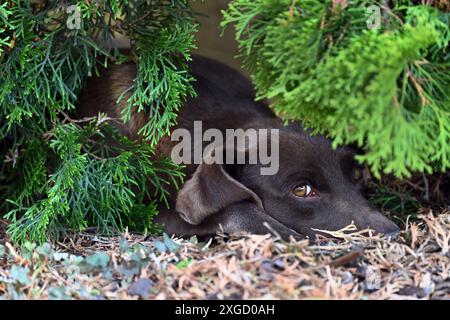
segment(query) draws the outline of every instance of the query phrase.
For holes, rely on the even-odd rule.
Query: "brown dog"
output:
[[[188,101],[179,113],[177,129],[183,128],[192,133],[194,129],[194,121],[202,121],[203,130],[214,128],[221,132],[231,129],[278,129],[279,153],[279,168],[277,174],[261,175],[262,163],[223,164],[213,163],[192,164],[187,166],[187,180],[173,201],[175,209],[161,208],[156,221],[164,224],[166,233],[182,236],[198,235],[205,236],[213,234],[220,229],[229,233],[243,231],[262,234],[273,232],[285,238],[291,236],[313,236],[316,232],[312,229],[338,230],[354,221],[359,228],[370,227],[376,231],[389,234],[398,232],[398,227],[367,203],[352,176],[356,164],[351,153],[345,149],[333,150],[329,141],[322,136],[311,136],[297,124],[284,125],[265,104],[254,102],[255,93],[249,80],[227,66],[205,58],[196,57],[190,65],[191,71],[196,80],[194,86],[198,96]],[[134,63],[129,63],[122,65],[114,65],[90,82],[80,100],[79,116],[92,116],[104,111],[114,118],[120,118],[120,106],[114,105],[118,95],[132,85],[136,70]],[[144,113],[134,115],[130,123],[118,125],[121,132],[137,139],[136,132],[145,121]],[[169,138],[163,138],[157,150],[160,155],[169,156],[174,145]],[[248,154],[250,145],[240,151]]]

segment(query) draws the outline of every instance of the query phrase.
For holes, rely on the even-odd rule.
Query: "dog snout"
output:
[[[385,234],[387,236],[395,236],[400,232],[400,228],[392,221],[386,217],[379,211],[372,211],[367,215],[367,219],[364,227],[372,229],[379,233]]]

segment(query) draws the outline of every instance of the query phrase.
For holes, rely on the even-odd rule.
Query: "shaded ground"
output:
[[[229,299],[238,298],[297,299],[301,298],[326,299],[450,299],[450,211],[435,216],[430,212],[423,212],[417,221],[407,224],[400,237],[394,240],[355,231],[350,227],[331,234],[338,239],[319,238],[314,244],[303,241],[286,243],[268,236],[249,235],[231,239],[219,235],[213,242],[199,243],[194,239],[189,240],[170,239],[166,236],[155,238],[126,234],[115,238],[105,238],[86,233],[70,236],[62,242],[37,247],[33,244],[25,244],[20,248],[14,247],[4,239],[0,247],[0,296],[4,299],[40,299],[44,298],[69,299]]]

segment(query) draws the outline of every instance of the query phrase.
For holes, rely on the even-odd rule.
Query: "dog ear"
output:
[[[176,209],[184,220],[191,224],[196,225],[200,224],[204,219],[211,215],[216,213],[230,205],[245,200],[249,200],[253,202],[262,209],[263,207],[262,202],[258,196],[251,190],[232,177],[225,169],[222,164],[203,162],[198,167],[190,179],[184,184],[183,188],[179,191],[176,202]]]

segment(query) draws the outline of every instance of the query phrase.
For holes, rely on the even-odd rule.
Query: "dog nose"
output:
[[[392,236],[396,235],[400,232],[400,228],[393,222],[390,220],[386,218],[387,222],[385,224],[382,232],[388,236]]]
[[[385,218],[386,220],[381,228],[376,229],[376,231],[383,234],[387,237],[388,237],[392,238],[397,236],[400,232],[401,231],[399,227],[393,222]]]
[[[384,234],[386,237],[393,238],[399,235],[400,231],[400,230],[401,229],[397,228],[398,230],[393,232],[385,233]]]
[[[400,228],[392,221],[385,216],[379,211],[371,211],[369,215],[365,217],[368,219],[364,224],[368,227],[374,230],[378,233],[384,234],[384,235],[392,237],[396,235],[400,232]]]
[[[394,223],[392,221],[392,226],[391,226],[384,232],[383,232],[386,237],[393,237],[397,236],[400,232],[400,228]]]

